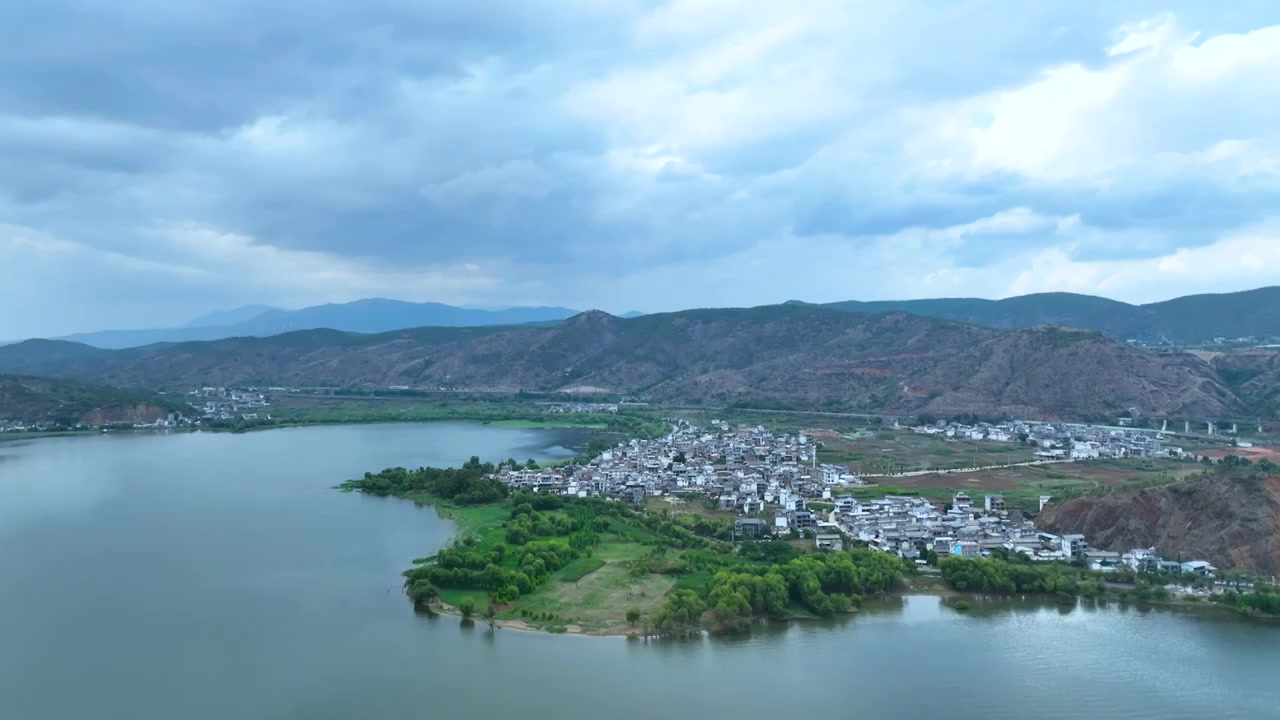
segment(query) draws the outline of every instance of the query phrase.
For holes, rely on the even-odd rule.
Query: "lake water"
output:
[[[333,492],[336,482],[387,466],[459,463],[474,454],[490,459],[562,456],[570,439],[561,433],[454,424],[319,427],[244,434],[117,435],[0,442],[0,719],[218,719],[483,718],[651,719],[834,718],[1280,718],[1280,627],[1159,611],[1005,605],[971,616],[957,615],[931,597],[910,597],[841,621],[764,627],[748,637],[656,643],[525,633],[414,615],[400,591],[400,573],[412,560],[448,541],[448,524],[407,502]]]

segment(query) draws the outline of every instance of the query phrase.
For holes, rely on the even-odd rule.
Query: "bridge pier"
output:
[[[1238,423],[1233,423],[1232,426],[1231,433],[1234,434],[1238,434]]]
[[[1166,419],[1162,421],[1161,432],[1166,432],[1168,428],[1168,420]]]
[[[1184,421],[1184,433],[1189,434],[1190,434],[1191,430],[1191,425],[1190,421]]]
[[[1207,435],[1211,436],[1215,435],[1215,426],[1213,422],[1207,422]]]

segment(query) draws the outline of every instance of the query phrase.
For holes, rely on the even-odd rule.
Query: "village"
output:
[[[657,440],[632,440],[600,454],[588,464],[541,468],[502,466],[494,476],[513,488],[581,497],[597,496],[641,506],[656,498],[676,508],[697,498],[733,519],[733,539],[804,538],[821,550],[842,550],[846,541],[864,543],[869,547],[926,565],[925,558],[946,556],[981,557],[995,553],[1022,554],[1034,561],[1083,562],[1096,571],[1126,568],[1213,576],[1217,569],[1205,561],[1177,562],[1161,560],[1151,548],[1121,553],[1093,549],[1083,535],[1058,535],[1041,531],[1021,510],[1008,508],[1002,494],[988,492],[980,497],[957,491],[947,503],[935,503],[923,497],[890,494],[867,499],[856,499],[850,491],[868,486],[867,476],[856,476],[844,465],[818,463],[819,441],[804,434],[776,434],[759,426],[736,427],[717,419],[707,431],[677,420],[670,433]],[[1102,457],[1162,456],[1181,450],[1163,448],[1159,433],[1089,426],[1015,422],[1004,426],[930,425],[915,432],[988,439],[997,442],[1033,442],[1059,463]],[[1039,500],[1041,510],[1051,498],[1043,495]]]
[[[34,421],[0,420],[0,433],[17,433],[79,431],[118,428],[141,430],[164,430],[182,427],[193,428],[214,423],[240,420],[251,421],[271,418],[267,411],[271,406],[269,397],[257,388],[232,388],[208,386],[186,392],[185,399],[188,411],[172,411],[148,421],[112,422],[101,425],[93,425],[83,421],[71,423],[51,419]],[[272,388],[274,392],[285,388]]]
[[[1073,423],[1052,423],[1015,420],[996,424],[980,423],[971,425],[941,422],[912,428],[916,433],[952,438],[997,442],[1024,442],[1036,444],[1036,458],[1044,460],[1084,460],[1104,458],[1134,458],[1181,457],[1185,454],[1181,447],[1168,447],[1164,445],[1165,434],[1158,430],[1127,427],[1112,427]]]
[[[269,398],[256,387],[242,389],[221,387],[205,386],[187,393],[188,402],[202,420],[209,421],[219,420],[226,421],[239,419],[246,420],[256,420],[264,417],[270,419],[269,415],[264,414],[270,406]],[[272,388],[273,391],[283,391],[285,388]]]

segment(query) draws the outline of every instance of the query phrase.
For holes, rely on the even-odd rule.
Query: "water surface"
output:
[[[246,434],[114,435],[0,442],[0,718],[277,719],[413,718],[724,719],[823,716],[837,718],[1280,718],[1280,630],[1272,626],[1134,609],[1060,608],[1012,603],[972,616],[957,615],[931,597],[911,597],[845,621],[763,627],[748,637],[653,643],[521,633],[413,615],[399,589],[399,571],[449,538],[448,524],[409,503],[335,492],[329,488],[344,479],[391,465],[458,464],[470,456],[551,458],[573,439],[560,431],[499,428],[468,424],[420,424],[297,428]]]

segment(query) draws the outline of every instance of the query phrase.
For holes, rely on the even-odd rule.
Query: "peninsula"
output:
[[[1000,496],[988,496],[980,507],[958,492],[943,512],[921,496],[884,496],[864,502],[846,493],[867,487],[844,466],[816,465],[817,444],[802,435],[775,435],[761,428],[719,426],[708,432],[680,420],[662,438],[595,447],[592,455],[555,468],[510,460],[488,464],[475,457],[460,468],[390,469],[345,483],[343,489],[404,498],[435,507],[457,524],[460,534],[451,546],[418,561],[406,574],[405,590],[419,609],[440,607],[525,629],[598,634],[663,635],[742,630],[755,620],[824,617],[857,610],[865,599],[924,584],[959,593],[1048,595],[1073,604],[1078,597],[1144,602],[1213,595],[1213,568],[1207,563],[1160,563],[1154,553],[1101,553],[1089,550],[1086,537],[1042,533],[1017,510],[1007,511]],[[1241,582],[1213,598],[1248,612],[1272,613],[1277,595]]]

